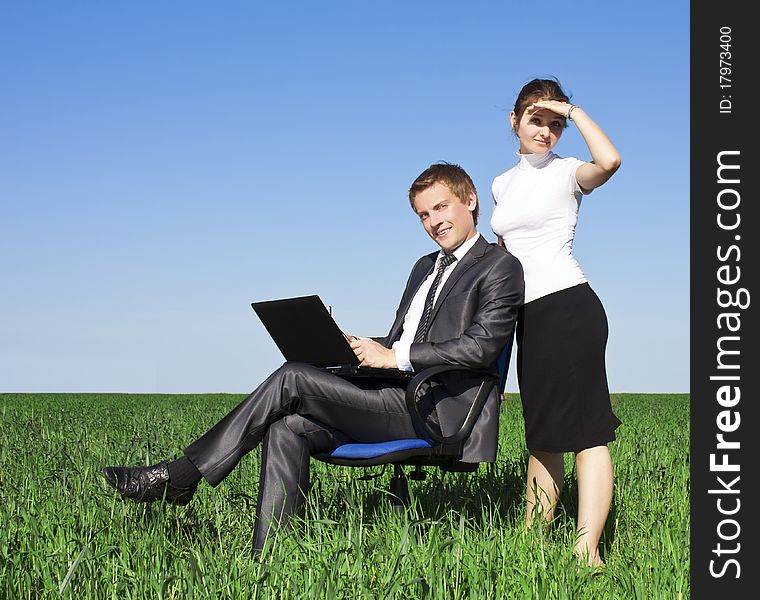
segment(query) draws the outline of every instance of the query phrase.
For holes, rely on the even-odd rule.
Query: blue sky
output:
[[[624,158],[620,172],[583,202],[576,238],[576,256],[606,308],[611,328],[606,359],[612,392],[689,392],[689,3],[642,1],[631,3],[576,2],[536,8],[504,2],[313,3],[195,2],[4,2],[0,8],[0,274],[0,392],[247,392],[283,360],[249,306],[251,301],[318,293],[344,329],[360,335],[386,334],[412,263],[435,248],[409,207],[406,192],[413,179],[433,161],[460,163],[471,175],[482,199],[481,233],[492,242],[490,181],[515,163],[516,143],[505,122],[520,86],[535,76],[557,76],[571,96],[606,130]],[[569,128],[557,148],[558,154],[591,158],[576,129]],[[507,389],[518,390],[512,373]]]

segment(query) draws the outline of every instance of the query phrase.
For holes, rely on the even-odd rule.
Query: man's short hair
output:
[[[411,206],[415,211],[414,198],[420,193],[437,183],[441,183],[447,186],[454,196],[466,204],[469,200],[471,194],[475,194],[476,206],[472,212],[474,224],[477,225],[479,210],[479,203],[475,186],[471,178],[461,166],[443,161],[434,164],[429,167],[418,176],[412,184],[409,190],[409,198]]]

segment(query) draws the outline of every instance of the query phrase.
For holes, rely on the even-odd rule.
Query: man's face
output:
[[[477,205],[477,199],[473,193],[465,204],[452,193],[444,183],[436,183],[414,196],[414,207],[426,231],[430,236],[447,254],[459,247],[462,243],[476,234],[476,229],[472,213]]]

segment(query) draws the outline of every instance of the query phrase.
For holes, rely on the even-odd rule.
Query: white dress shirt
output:
[[[444,254],[441,250],[436,259],[434,267],[429,275],[423,282],[417,291],[405,315],[401,337],[391,346],[395,353],[397,365],[400,370],[409,371],[414,370],[410,360],[410,348],[423,313],[426,298],[435,277],[439,263]],[[481,234],[477,234],[460,245],[453,253],[457,260],[445,268],[434,298],[434,305],[446,281],[458,263],[474,245]]]

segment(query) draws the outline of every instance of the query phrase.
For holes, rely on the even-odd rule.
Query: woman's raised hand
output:
[[[540,101],[536,101],[526,109],[532,113],[542,109],[546,109],[567,118],[569,110],[574,106],[566,102],[562,102],[553,100],[542,100]]]

